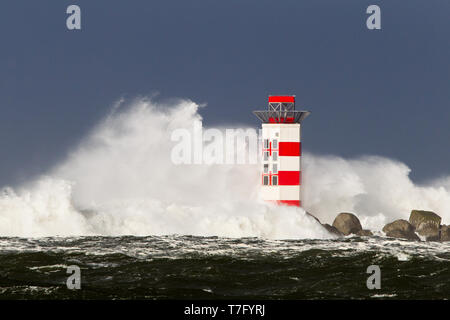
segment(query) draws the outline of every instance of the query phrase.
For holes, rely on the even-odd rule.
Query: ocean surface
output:
[[[377,237],[349,237],[342,239],[320,240],[267,240],[259,238],[233,238],[178,236],[159,236],[137,237],[133,236],[111,237],[86,236],[82,237],[56,237],[36,238],[0,237],[0,299],[446,299],[450,298],[450,243],[424,242],[413,242]],[[77,265],[81,271],[81,290],[68,290],[66,283],[68,277],[67,266]],[[368,290],[366,283],[368,276],[367,267],[371,265],[378,265],[381,270],[381,289]]]

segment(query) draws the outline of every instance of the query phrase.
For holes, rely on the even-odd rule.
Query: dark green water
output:
[[[0,299],[330,299],[450,299],[450,243],[421,243],[379,238],[349,238],[337,240],[266,240],[254,238],[234,239],[211,237],[169,236],[153,236],[149,237],[94,237],[26,239],[20,238],[0,238]],[[81,290],[69,290],[65,284],[69,276],[66,272],[69,265],[78,265],[81,270]],[[370,265],[378,265],[381,270],[381,289],[369,290],[365,283],[370,275],[365,272]]]

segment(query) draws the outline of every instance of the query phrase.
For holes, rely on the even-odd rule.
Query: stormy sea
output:
[[[411,241],[389,238],[382,232],[383,226],[397,219],[407,219],[412,209],[430,210],[440,215],[443,224],[450,224],[450,177],[442,177],[419,185],[410,179],[408,166],[396,160],[375,156],[347,159],[330,155],[317,155],[306,152],[302,155],[302,208],[266,204],[258,198],[260,182],[260,163],[226,164],[222,163],[178,164],[173,161],[174,131],[181,128],[192,130],[202,120],[198,104],[188,100],[172,101],[164,103],[142,98],[130,102],[118,101],[107,115],[60,161],[41,174],[19,185],[5,185],[0,188],[0,299],[380,299],[448,299],[450,295],[450,242]],[[340,237],[328,232],[321,223],[331,224],[339,212],[352,212],[358,217],[363,228],[371,230],[374,235],[369,237],[350,236]],[[368,289],[368,266],[379,266],[382,286],[378,289]],[[67,288],[74,268],[79,268],[79,289]],[[215,132],[227,129],[225,125]]]
[[[341,240],[266,240],[255,238],[241,238],[237,239],[212,237],[177,236],[119,237],[92,237],[41,238],[37,239],[0,238],[0,299],[448,299],[450,290],[450,243],[419,243],[374,237],[370,238],[351,237]],[[369,290],[365,284],[369,274],[365,271],[369,265],[380,265],[383,282],[380,290]],[[69,275],[65,272],[70,265],[78,265],[81,270],[81,290],[69,290],[65,284]]]

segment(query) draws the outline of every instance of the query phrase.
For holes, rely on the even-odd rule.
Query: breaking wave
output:
[[[234,237],[261,237],[274,239],[307,238],[325,239],[333,237],[301,209],[292,207],[279,207],[264,203],[258,199],[259,166],[251,164],[219,165],[176,165],[171,162],[171,151],[174,144],[170,139],[172,130],[179,128],[192,128],[194,121],[201,121],[198,104],[188,100],[180,100],[169,104],[157,103],[148,99],[139,99],[129,103],[119,102],[105,118],[72,151],[65,160],[43,176],[15,189],[4,187],[0,194],[0,236],[38,237],[43,236],[98,235],[165,235],[169,234]],[[398,218],[407,218],[411,209],[430,209],[442,216],[443,222],[450,223],[450,178],[437,180],[427,185],[416,185],[409,178],[409,169],[404,163],[381,157],[368,156],[349,160],[333,156],[321,156],[305,153],[302,161],[304,177],[303,200],[306,210],[314,214],[324,223],[332,223],[336,214],[343,211],[354,212],[359,216],[364,228],[380,230],[384,224]]]

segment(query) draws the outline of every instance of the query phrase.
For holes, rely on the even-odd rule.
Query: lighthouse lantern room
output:
[[[276,202],[278,204],[297,206],[301,206],[301,194],[300,190],[301,182],[301,122],[311,113],[308,111],[301,111],[295,110],[295,96],[291,95],[287,96],[269,96],[268,103],[268,110],[264,111],[256,111],[252,112],[262,121],[262,167],[261,184],[262,182],[261,195],[263,200]]]

